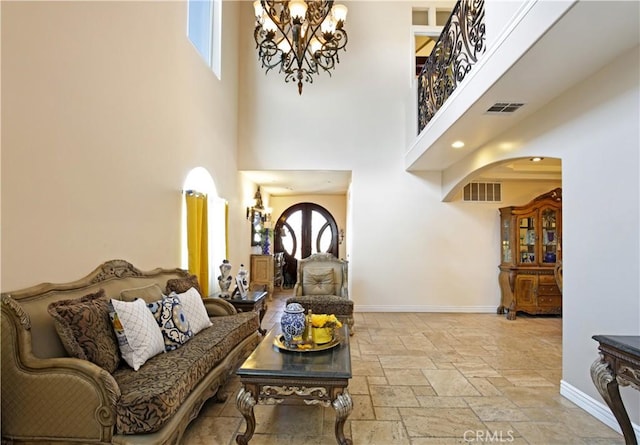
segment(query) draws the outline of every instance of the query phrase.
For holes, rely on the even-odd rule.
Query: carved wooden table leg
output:
[[[611,410],[620,426],[624,437],[626,445],[638,445],[633,428],[627,413],[620,395],[618,382],[607,362],[601,357],[593,363],[590,370],[592,380],[596,388]]]
[[[516,313],[517,311],[515,310],[516,306],[516,303],[513,299],[510,305],[506,317],[509,320],[515,320],[516,318]]]
[[[353,408],[353,402],[347,389],[345,388],[341,394],[338,394],[332,404],[336,412],[335,431],[335,435],[339,445],[351,445],[352,441],[344,436],[344,425],[346,420]]]
[[[244,417],[246,422],[246,429],[244,434],[236,436],[236,442],[240,445],[247,445],[254,434],[256,422],[255,423],[254,407],[257,401],[254,398],[250,390],[247,390],[243,385],[238,394],[236,400],[236,404],[238,409]]]

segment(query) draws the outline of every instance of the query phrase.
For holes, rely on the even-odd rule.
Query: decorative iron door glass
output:
[[[329,253],[338,258],[339,235],[337,224],[332,214],[326,209],[318,204],[306,202],[293,205],[284,211],[276,223],[274,240],[275,252],[284,252],[285,265],[283,270],[285,286],[293,285],[296,279],[297,261],[306,258],[315,253]]]
[[[309,219],[310,225],[303,230],[303,212],[299,210],[290,215],[283,225],[282,238],[282,246],[287,254],[299,260],[314,253],[322,253],[330,251],[332,245],[333,237],[330,221],[318,211],[312,210]],[[302,251],[309,249],[309,254],[303,256]]]

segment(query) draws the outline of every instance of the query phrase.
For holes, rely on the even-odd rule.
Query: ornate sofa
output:
[[[258,344],[258,316],[255,312],[238,313],[229,303],[217,298],[205,298],[203,309],[198,293],[195,301],[206,326],[177,349],[160,353],[150,358],[136,371],[123,362],[110,372],[91,361],[69,356],[50,313],[51,307],[102,293],[108,298],[126,301],[124,295],[145,297],[153,289],[181,292],[190,287],[194,277],[180,269],[157,269],[147,272],[140,271],[126,261],[115,260],[104,263],[81,280],[64,284],[42,284],[22,290],[2,294],[1,383],[2,444],[21,443],[178,444],[186,427],[196,416],[207,399],[218,395],[227,378]],[[96,325],[95,320],[89,320],[86,325]]]
[[[297,270],[297,281],[294,287],[294,296],[287,299],[286,304],[293,303],[300,303],[305,309],[317,314],[334,314],[342,322],[349,326],[350,335],[354,334],[353,304],[348,295],[348,262],[335,258],[331,253],[317,253],[298,261]]]

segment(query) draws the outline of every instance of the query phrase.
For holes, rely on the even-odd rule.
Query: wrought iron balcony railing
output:
[[[462,81],[485,50],[484,0],[458,0],[444,29],[418,77],[418,134],[422,131],[458,85]]]

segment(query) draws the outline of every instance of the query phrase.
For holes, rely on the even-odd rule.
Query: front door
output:
[[[338,231],[336,222],[330,212],[320,205],[309,203],[298,203],[285,210],[278,220],[275,227],[274,246],[275,252],[284,252],[285,261],[284,274],[285,286],[292,287],[296,281],[297,261],[307,257],[314,253],[331,253],[338,259]]]

